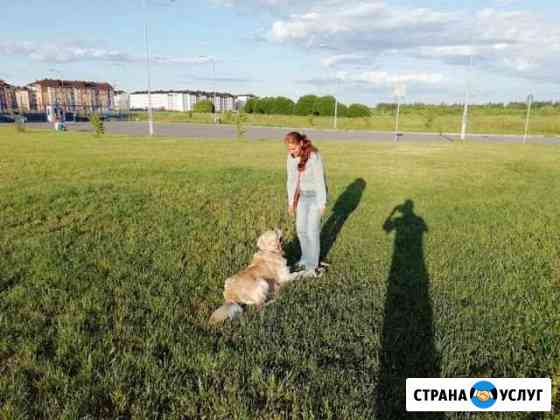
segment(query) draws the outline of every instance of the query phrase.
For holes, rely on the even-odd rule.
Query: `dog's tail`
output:
[[[209,320],[209,323],[214,325],[222,323],[228,319],[232,320],[238,317],[243,311],[242,307],[235,303],[225,303],[214,311]]]

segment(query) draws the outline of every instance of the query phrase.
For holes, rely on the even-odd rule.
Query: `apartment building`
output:
[[[130,96],[127,92],[120,90],[114,92],[114,99],[113,110],[121,112],[125,112],[129,111],[130,107]]]
[[[44,112],[47,106],[54,105],[61,107],[67,112],[92,112],[107,111],[113,108],[114,100],[114,92],[113,88],[110,84],[87,81],[71,81],[63,80],[43,79],[32,83],[27,86],[30,89],[37,111]]]
[[[17,108],[15,93],[15,87],[9,84],[2,80],[0,80],[0,112],[15,111]]]
[[[15,90],[15,95],[18,112],[30,112],[37,109],[36,98],[34,92],[30,89],[26,87],[17,87]]]
[[[236,104],[236,96],[229,93],[185,90],[159,90],[151,92],[152,109],[157,110],[179,111],[184,112],[193,110],[196,103],[203,100],[208,100],[212,102],[217,113],[218,112],[233,111],[237,109]],[[139,91],[130,93],[130,109],[148,109],[148,96],[147,91]]]

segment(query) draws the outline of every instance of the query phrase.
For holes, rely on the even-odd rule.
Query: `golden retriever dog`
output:
[[[242,312],[241,304],[250,305],[256,305],[258,310],[262,309],[267,299],[274,297],[278,294],[280,287],[298,277],[298,273],[290,273],[286,260],[283,256],[282,239],[282,232],[278,229],[266,231],[258,238],[257,245],[259,250],[254,256],[248,267],[230,278],[226,279],[223,294],[225,303],[211,315],[209,322],[213,324],[223,323],[228,318],[233,319]]]

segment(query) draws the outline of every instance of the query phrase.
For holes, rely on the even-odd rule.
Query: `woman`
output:
[[[287,172],[288,212],[290,216],[296,216],[296,229],[302,252],[301,260],[296,264],[297,268],[306,270],[311,274],[318,274],[320,250],[320,228],[321,216],[325,213],[326,197],[326,187],[322,161],[318,151],[307,137],[297,132],[290,132],[285,137],[284,141],[288,148]]]

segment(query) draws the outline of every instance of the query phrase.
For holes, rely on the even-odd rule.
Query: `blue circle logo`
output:
[[[498,392],[495,386],[491,383],[487,381],[479,381],[472,386],[470,392],[470,398],[472,403],[477,407],[483,409],[489,408],[494,405],[497,400]]]

